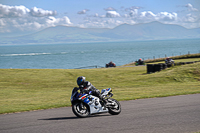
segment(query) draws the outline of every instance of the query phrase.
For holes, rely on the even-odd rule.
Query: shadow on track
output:
[[[78,117],[58,117],[56,118],[52,118],[40,119],[37,120],[61,120],[74,119],[78,119]]]
[[[52,118],[38,119],[39,120],[62,120],[75,119],[82,119],[84,118],[72,117],[58,117],[56,118]],[[108,116],[112,116],[108,114],[103,115],[95,114],[96,115],[91,115],[85,118],[99,117]]]

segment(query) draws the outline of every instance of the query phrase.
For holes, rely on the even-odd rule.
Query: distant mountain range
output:
[[[66,43],[77,43],[94,42],[98,42],[121,41],[126,41],[149,40],[156,40],[179,39],[185,39],[200,38],[200,28],[192,29],[187,29],[181,26],[177,25],[167,24],[163,24],[159,22],[150,22],[152,23],[138,24],[133,25],[123,24],[113,29],[101,29],[95,28],[97,29],[84,28],[72,27],[62,26],[50,27],[38,32],[27,35],[7,37],[0,35],[0,45],[13,44],[35,44]]]

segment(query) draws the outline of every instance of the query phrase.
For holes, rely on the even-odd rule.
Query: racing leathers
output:
[[[107,102],[106,101],[101,94],[99,90],[94,87],[89,81],[85,81],[82,86],[81,84],[79,87],[81,92],[84,93],[93,95],[97,97],[102,101],[104,102],[100,102],[102,105],[102,107],[103,105],[105,109],[105,107]]]

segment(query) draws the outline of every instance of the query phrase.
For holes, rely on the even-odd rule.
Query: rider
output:
[[[138,64],[140,65],[143,65],[143,62],[141,58],[138,60]]]
[[[114,67],[115,65],[115,63],[111,61],[108,63],[110,67]]]
[[[166,64],[173,63],[175,62],[170,58],[168,56],[165,61]]]
[[[102,104],[102,107],[103,105],[105,110],[106,108],[106,104],[107,102],[106,101],[101,94],[99,90],[94,87],[89,81],[85,81],[85,77],[81,76],[77,78],[77,85],[78,85],[81,92],[84,93],[89,94],[89,93],[97,97],[102,101],[104,101],[100,104]]]

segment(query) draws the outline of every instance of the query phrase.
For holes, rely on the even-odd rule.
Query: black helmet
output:
[[[85,81],[85,77],[81,76],[77,78],[77,84],[78,86],[83,85],[83,84]]]

